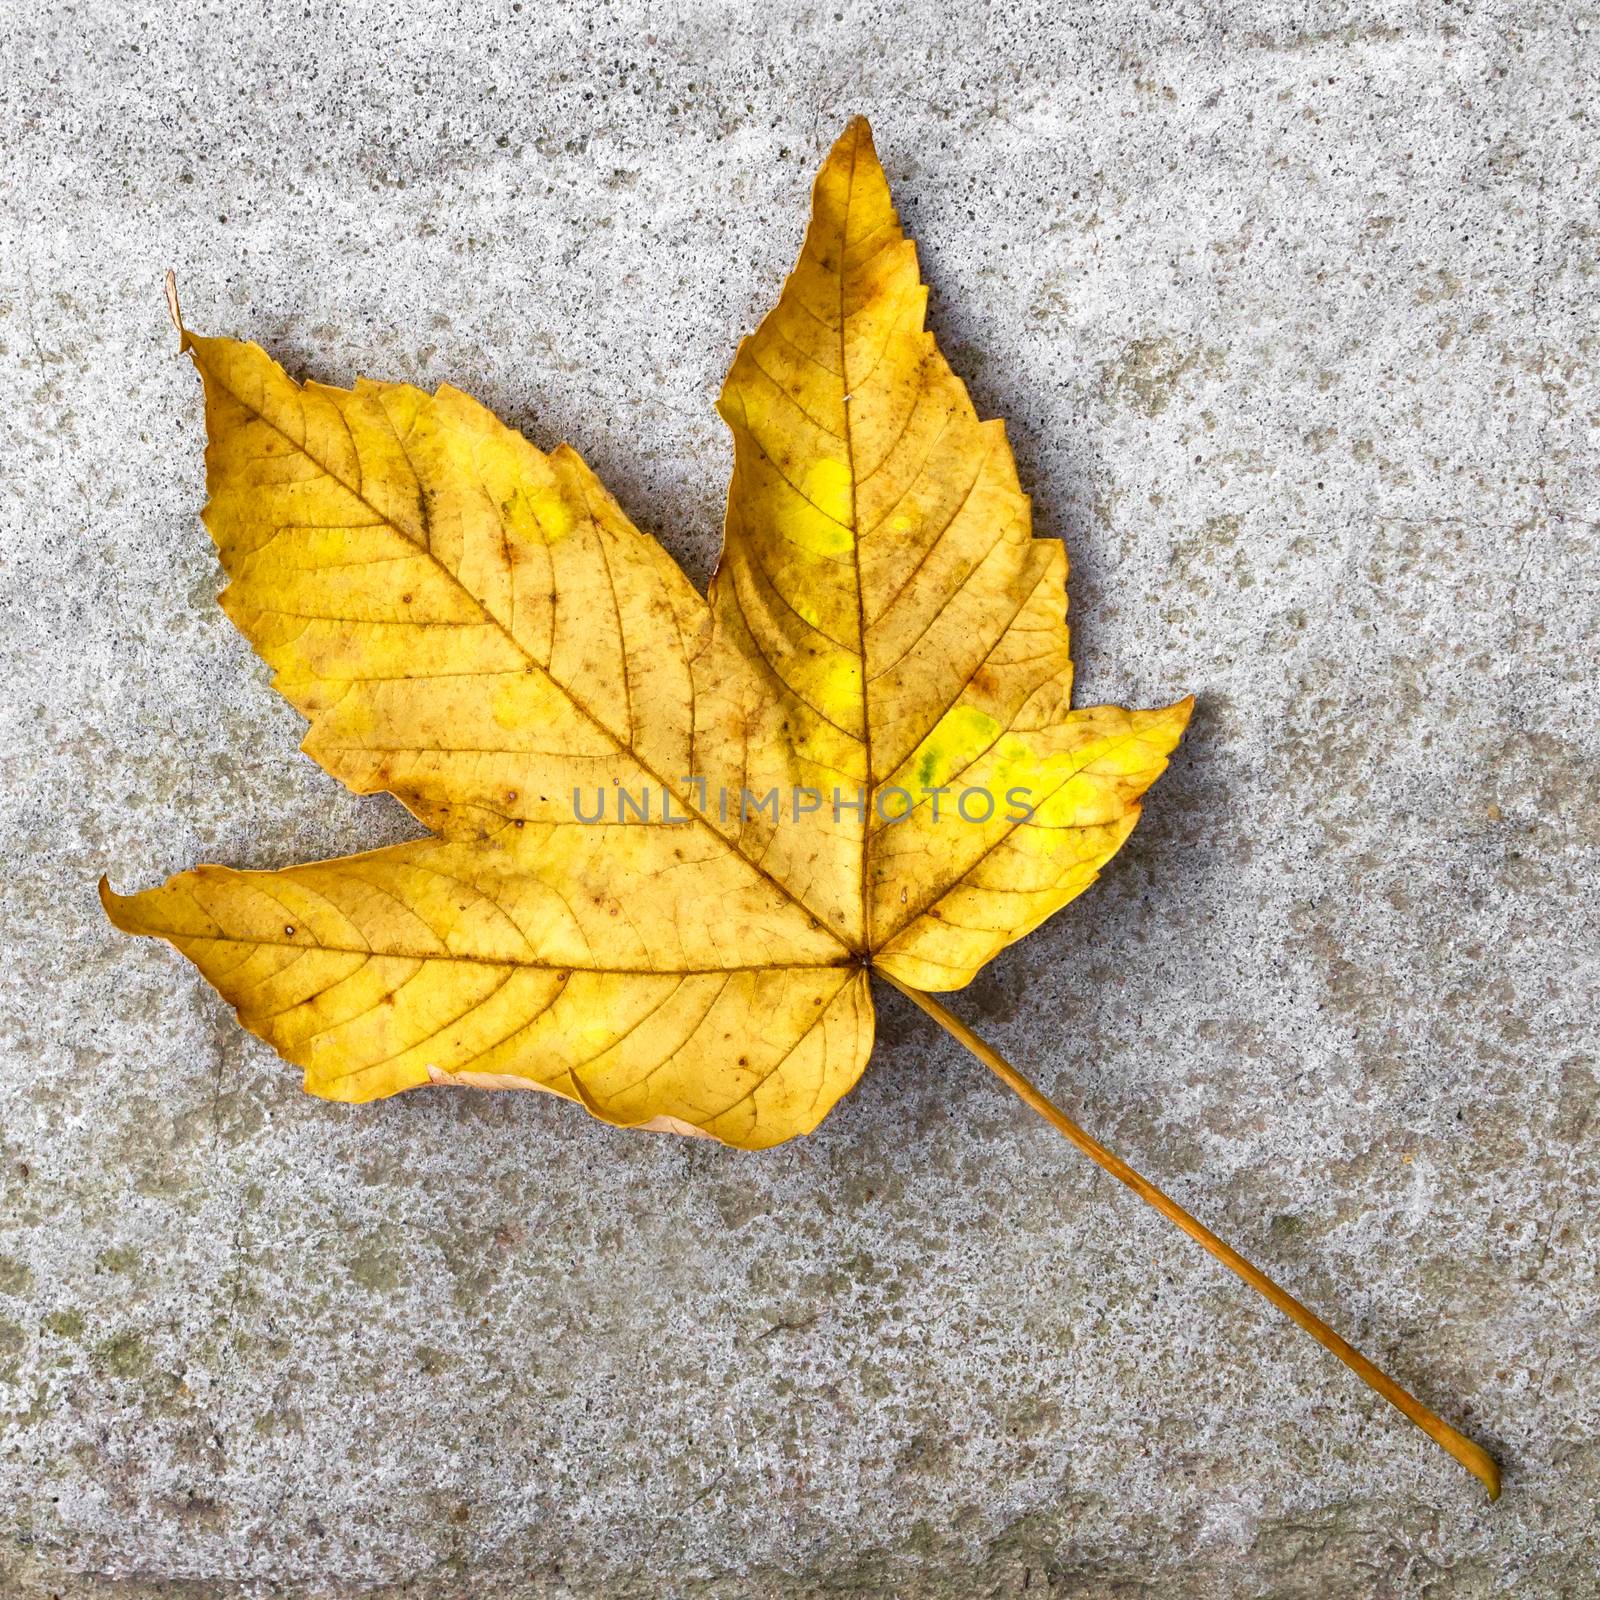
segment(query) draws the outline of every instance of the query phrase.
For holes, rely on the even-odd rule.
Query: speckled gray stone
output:
[[[1596,19],[1581,4],[980,6],[539,4],[23,6],[0,29],[0,593],[5,957],[0,1002],[0,1594],[48,1597],[1005,1596],[1474,1600],[1597,1596],[1600,1382],[1596,1007],[1600,992],[1597,446]],[[730,447],[710,403],[737,340],[770,302],[798,246],[813,165],[852,111],[867,112],[934,289],[933,326],[987,414],[1005,414],[1042,531],[1068,539],[1082,701],[1201,698],[1191,736],[1104,880],[953,1003],[1079,1117],[1504,1460],[1499,1505],[1350,1375],[1062,1142],[892,993],[871,1072],[814,1137],[760,1157],[610,1130],[545,1097],[423,1092],[362,1109],[319,1103],[165,947],[115,936],[94,901],[98,873],[135,887],[199,860],[271,867],[405,837],[412,825],[391,801],[350,797],[296,751],[301,727],[212,601],[220,578],[202,529],[199,389],[167,327],[159,280],[175,266],[196,328],[258,338],[297,371],[457,382],[547,444],[568,438],[702,582],[714,557]]]

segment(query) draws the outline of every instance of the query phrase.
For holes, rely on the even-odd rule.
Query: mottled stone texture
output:
[[[808,5],[203,6],[7,6],[0,60],[4,971],[0,975],[0,1594],[44,1596],[817,1596],[1576,1597],[1600,1595],[1597,1272],[1597,502],[1595,23],[1580,5],[1309,6]],[[1323,1353],[1076,1154],[891,992],[869,1077],[813,1138],[760,1157],[608,1129],[547,1098],[424,1092],[358,1110],[315,1102],[166,948],[115,936],[94,901],[98,873],[133,887],[200,860],[270,867],[406,836],[398,806],[348,796],[296,752],[300,726],[213,602],[219,575],[202,529],[200,392],[164,318],[160,273],[174,265],[195,327],[257,338],[299,372],[456,381],[548,444],[567,438],[702,582],[714,557],[729,446],[710,399],[796,251],[813,164],[852,111],[867,111],[934,288],[934,327],[987,414],[1005,414],[1042,531],[1068,538],[1083,701],[1201,698],[1191,736],[1105,879],[953,1003],[1078,1116],[1503,1458],[1499,1505]]]

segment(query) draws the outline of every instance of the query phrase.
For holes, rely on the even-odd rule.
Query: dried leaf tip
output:
[[[170,268],[166,272],[164,282],[164,292],[169,318],[179,337],[179,354],[189,350],[190,337],[182,319],[176,279],[174,270]]]
[[[863,157],[868,158],[873,165],[879,165],[872,129],[868,118],[862,114],[851,118],[831,149],[828,162],[842,161],[852,166]]]
[[[103,873],[98,880],[97,891],[100,902],[107,917],[115,927],[124,932],[130,931],[122,908],[127,898],[116,893],[110,886],[108,876]]]

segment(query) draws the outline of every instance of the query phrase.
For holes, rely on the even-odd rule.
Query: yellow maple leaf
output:
[[[774,309],[739,349],[718,404],[736,445],[722,559],[705,600],[565,444],[547,455],[463,393],[359,380],[351,390],[295,382],[257,345],[193,335],[173,316],[203,382],[209,435],[205,521],[231,580],[220,601],[310,726],[302,748],[355,792],[390,791],[431,831],[425,840],[273,873],[200,866],[140,895],[101,894],[116,926],[173,943],[322,1097],[360,1102],[433,1082],[548,1090],[611,1122],[763,1148],[812,1130],[859,1078],[872,1046],[874,971],[963,1036],[927,990],[953,990],[1089,885],[1136,825],[1140,800],[1183,733],[1192,700],[1151,711],[1072,707],[1063,546],[1034,536],[1002,422],[982,421],[925,327],[926,293],[864,121],[856,121],[820,169],[803,252]]]
[[[356,792],[391,791],[435,838],[271,874],[203,867],[107,907],[120,928],[171,939],[322,1097],[356,1102],[443,1081],[546,1088],[619,1125],[693,1130],[741,1147],[765,1147],[812,1129],[858,1078],[872,1046],[869,967],[916,988],[952,989],[1084,888],[1127,836],[1190,711],[1072,710],[1062,544],[1034,538],[1002,424],[982,421],[924,327],[925,292],[864,123],[853,125],[822,167],[804,251],[774,310],[740,349],[720,400],[736,446],[722,562],[705,601],[567,446],[546,455],[461,392],[359,381],[351,391],[295,382],[256,345],[182,334],[204,384],[209,432],[207,524],[231,579],[221,603],[310,725],[303,749]]]

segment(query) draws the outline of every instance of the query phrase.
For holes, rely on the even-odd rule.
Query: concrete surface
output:
[[[4,969],[0,1123],[0,1592],[7,1596],[939,1596],[1582,1597],[1600,1594],[1597,1285],[1597,618],[1595,13],[1577,5],[984,7],[535,5],[26,7],[11,0],[0,45]],[[1087,1124],[1268,1267],[1505,1462],[1499,1505],[1347,1373],[1067,1147],[891,993],[872,1071],[815,1138],[762,1157],[609,1130],[543,1098],[432,1092],[361,1110],[313,1102],[173,954],[114,936],[94,903],[97,874],[140,885],[200,859],[273,866],[406,835],[397,806],[349,797],[296,752],[300,726],[213,603],[218,576],[202,529],[199,392],[165,322],[160,273],[176,266],[194,326],[259,338],[299,371],[457,381],[547,443],[569,438],[701,582],[713,561],[729,448],[710,398],[796,251],[812,167],[851,111],[869,112],[935,292],[934,325],[987,412],[1006,414],[1042,529],[1070,540],[1081,697],[1149,704],[1195,689],[1201,713],[1133,842],[1099,885],[955,1003]]]

